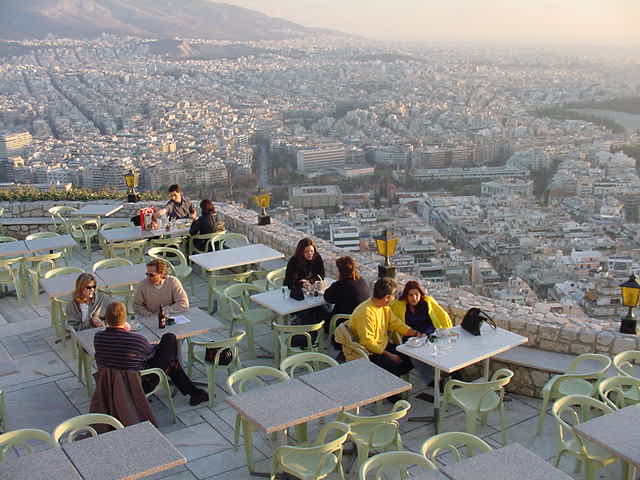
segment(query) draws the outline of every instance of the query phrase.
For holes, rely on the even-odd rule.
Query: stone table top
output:
[[[7,242],[0,243],[0,257],[14,257],[23,256],[29,253],[29,249],[26,244],[24,240],[15,241]]]
[[[149,421],[112,431],[93,437],[69,443],[65,443],[62,448],[83,478],[94,480],[134,480],[186,464],[186,459]]]
[[[581,437],[590,440],[615,455],[636,466],[640,466],[640,405],[634,405],[590,420],[573,427],[574,432]]]
[[[284,258],[283,254],[263,244],[252,244],[245,246],[205,253],[192,255],[189,256],[190,260],[198,265],[203,269],[208,271],[212,271],[240,266],[255,263],[259,263]]]
[[[0,470],[0,480],[47,480],[54,479],[77,480],[82,480],[82,478],[70,460],[61,448],[51,448],[51,449],[5,460],[1,465]]]
[[[143,230],[139,227],[134,226],[128,227],[110,229],[99,232],[100,234],[108,243],[137,240],[154,237],[165,236],[180,236],[187,235],[189,232],[190,223],[185,223],[183,222],[174,224],[172,229],[168,231],[159,229],[155,230]]]
[[[411,357],[448,373],[453,372],[491,357],[528,341],[527,337],[522,336],[501,328],[494,329],[483,323],[480,336],[475,336],[464,330],[460,326],[454,327],[459,334],[459,338],[451,350],[431,355],[427,344],[414,349],[406,344],[400,345],[397,350]]]
[[[171,314],[170,317],[184,316],[191,321],[181,324],[168,325],[163,329],[159,329],[157,315],[150,317],[135,317],[138,321],[159,338],[165,333],[174,333],[178,339],[181,339],[197,335],[205,334],[211,330],[226,328],[217,316],[211,316],[206,312],[196,307],[192,307],[186,312],[178,314]]]
[[[304,300],[299,301],[290,297],[289,290],[285,287],[252,295],[251,300],[259,305],[268,309],[280,315],[287,315],[324,305],[326,303],[322,295],[314,296],[305,294]],[[329,282],[333,281],[330,279],[325,279]]]
[[[131,266],[123,266],[111,268],[106,268],[100,269],[95,272],[99,289],[100,288],[116,288],[136,284],[140,282],[146,278],[146,264],[135,264]]]
[[[226,401],[245,418],[267,433],[277,432],[319,418],[336,413],[342,410],[341,406],[335,401],[331,399],[297,379],[285,381],[226,397]]]
[[[58,275],[52,278],[44,278],[40,280],[40,284],[49,297],[51,298],[64,296],[73,293],[75,289],[75,285],[77,278],[81,274],[77,273],[72,274]]]
[[[53,250],[73,247],[77,244],[70,235],[61,235],[53,237],[47,237],[24,241],[31,252],[39,252],[47,250]]]
[[[337,402],[347,411],[412,389],[411,384],[392,374],[365,359],[361,358],[343,364],[300,376],[299,380]]]
[[[90,204],[84,206],[74,213],[75,216],[86,216],[103,217],[107,217],[117,212],[123,208],[123,204]]]
[[[441,467],[441,471],[452,480],[466,480],[470,479],[479,480],[571,480],[571,477],[517,443],[513,443],[503,448],[480,454],[473,457],[464,459],[460,462]]]

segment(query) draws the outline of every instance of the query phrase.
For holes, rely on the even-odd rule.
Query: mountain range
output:
[[[207,0],[0,0],[0,37],[6,40],[15,40],[45,37],[49,34],[59,37],[92,38],[103,33],[126,34],[143,37],[162,38],[201,38],[213,40],[275,40],[327,32],[338,34],[327,30],[310,28],[279,18],[271,17],[256,11],[223,3],[218,3]]]

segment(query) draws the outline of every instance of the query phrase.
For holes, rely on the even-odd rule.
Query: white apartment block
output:
[[[331,169],[343,170],[345,166],[346,156],[344,144],[336,143],[316,148],[302,149],[297,151],[297,170],[301,173],[305,173],[326,172]]]
[[[351,251],[360,251],[360,232],[358,227],[352,226],[340,226],[330,225],[330,240],[335,247]]]

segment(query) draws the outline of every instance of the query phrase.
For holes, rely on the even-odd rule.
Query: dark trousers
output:
[[[198,389],[189,378],[183,369],[178,358],[178,346],[176,336],[172,333],[166,333],[162,337],[154,352],[154,356],[147,361],[146,368],[159,368],[164,371],[183,395],[191,395]],[[143,382],[143,387],[146,393],[152,390],[158,383],[158,377],[155,375],[148,375]]]
[[[397,345],[390,343],[387,344],[386,351],[397,355],[401,358],[401,362],[397,364],[383,354],[370,354],[369,358],[371,362],[392,373],[397,376],[401,376],[409,372],[413,367],[410,357],[407,356],[402,353],[396,351]]]

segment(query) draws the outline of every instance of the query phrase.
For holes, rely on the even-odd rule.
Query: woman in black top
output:
[[[355,261],[351,256],[340,257],[336,261],[336,266],[339,273],[339,279],[333,283],[324,293],[324,298],[327,302],[334,305],[331,315],[340,314],[351,314],[356,307],[370,297],[370,291],[367,282],[358,273]]]
[[[215,207],[211,201],[207,199],[201,201],[200,206],[202,213],[200,217],[193,222],[190,228],[190,235],[196,235],[209,234],[226,230],[225,229],[224,222],[220,220],[216,213]],[[197,249],[201,251],[205,249],[208,240],[194,240],[194,244]]]
[[[319,280],[324,280],[325,274],[324,263],[312,239],[307,237],[299,241],[294,254],[288,262],[285,273],[283,284],[292,290],[296,287],[304,288]]]

